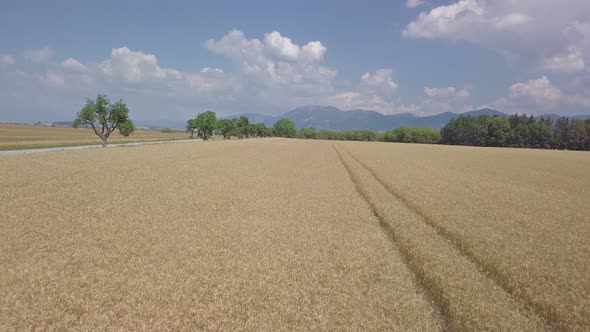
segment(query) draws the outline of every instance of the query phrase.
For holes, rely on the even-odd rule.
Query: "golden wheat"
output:
[[[0,302],[0,330],[47,329],[96,330],[100,329],[299,330],[439,330],[445,327],[444,318],[402,260],[397,248],[381,230],[370,209],[356,192],[330,144],[276,139],[254,139],[185,145],[169,145],[59,152],[33,155],[8,156],[0,158]]]
[[[345,147],[356,159],[364,164],[407,207],[418,213],[424,221],[432,226],[475,263],[499,285],[546,320],[547,324],[554,329],[577,330],[590,330],[590,213],[590,153],[584,152],[394,144],[364,144],[346,143]]]
[[[195,144],[128,147],[0,157],[0,330],[45,329],[94,330],[98,329],[251,330],[586,330],[589,326],[590,222],[587,208],[590,204],[590,154],[582,152],[525,150],[380,143],[364,143],[271,139],[251,139]]]
[[[99,137],[95,135],[92,129],[82,128],[53,127],[21,124],[0,124],[0,149],[24,147],[29,148],[42,147],[55,145],[80,144],[98,144],[101,142]],[[165,133],[155,130],[140,130],[135,131],[130,137],[122,137],[117,130],[110,137],[109,142],[116,143],[173,139],[187,139],[189,134],[181,132]]]

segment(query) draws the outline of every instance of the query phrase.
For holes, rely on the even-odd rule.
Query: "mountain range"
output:
[[[294,121],[298,129],[305,128],[314,128],[321,131],[325,129],[339,131],[361,129],[367,129],[377,131],[387,131],[401,126],[414,127],[425,127],[435,129],[440,129],[452,119],[462,115],[470,115],[474,116],[483,115],[507,117],[511,115],[489,108],[485,108],[462,113],[447,112],[434,115],[421,117],[410,113],[404,113],[388,115],[369,110],[360,110],[344,111],[332,106],[307,106],[294,109],[281,115],[275,116],[253,113],[246,113],[225,117],[229,119],[244,116],[248,117],[251,123],[263,123],[271,128],[278,120],[285,118]],[[135,120],[136,126],[143,128],[161,129],[166,127],[180,129],[185,127],[186,121],[167,120]],[[554,121],[562,116],[557,114],[543,114],[535,117],[549,117]],[[54,122],[53,125],[71,126],[71,120],[62,122]],[[571,117],[584,120],[590,119],[590,115],[576,115]]]
[[[344,111],[335,107],[327,106],[305,106],[293,110],[278,116],[272,116],[253,113],[248,113],[232,116],[227,118],[235,118],[243,115],[248,117],[250,122],[259,123],[261,122],[268,126],[273,126],[276,121],[284,118],[292,120],[296,125],[298,129],[311,127],[317,130],[323,130],[325,129],[339,131],[359,129],[367,129],[377,131],[387,131],[401,126],[412,127],[425,127],[435,129],[440,129],[452,119],[462,115],[470,115],[474,116],[483,115],[506,117],[511,115],[493,109],[487,108],[461,113],[446,112],[430,116],[420,117],[410,113],[404,113],[388,115],[368,110],[360,110]],[[554,114],[545,114],[544,117],[549,117],[554,120],[560,117],[560,115]],[[590,115],[576,115],[575,118],[580,119],[590,119]]]

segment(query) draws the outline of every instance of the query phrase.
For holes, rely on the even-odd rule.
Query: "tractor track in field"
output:
[[[372,169],[343,147],[332,145],[339,159],[346,170],[356,190],[365,201],[378,221],[381,228],[399,250],[404,262],[413,273],[429,298],[432,299],[442,314],[447,329],[451,330],[469,327],[456,321],[462,319],[453,313],[455,304],[450,302],[445,294],[448,290],[433,282],[435,272],[425,271],[426,267],[419,258],[413,257],[412,248],[400,238],[399,229],[390,222],[371,197],[370,190],[363,186],[363,180],[359,177],[359,173],[354,171],[352,162],[356,163],[371,178],[394,200],[398,202],[419,220],[428,229],[432,232],[434,237],[445,243],[448,248],[444,249],[456,252],[459,260],[466,261],[474,267],[472,272],[478,275],[477,279],[485,284],[486,280],[495,286],[499,292],[499,297],[503,297],[509,302],[514,302],[516,308],[523,312],[525,317],[529,317],[539,327],[543,329],[552,329],[552,325],[547,323],[552,315],[521,294],[517,294],[516,290],[508,285],[506,278],[494,267],[479,260],[473,251],[461,242],[459,237],[436,223],[431,216],[426,213],[418,206],[389,185]],[[344,153],[350,157],[351,161],[345,160]],[[427,242],[426,238],[421,242]]]
[[[403,263],[414,276],[418,287],[421,291],[435,307],[435,308],[441,315],[442,323],[443,321],[445,331],[451,331],[451,322],[448,315],[445,312],[444,306],[430,290],[424,280],[409,261],[409,257],[403,248],[397,243],[395,233],[393,229],[382,216],[378,211],[374,204],[359,186],[360,180],[355,177],[349,165],[344,160],[339,150],[333,145],[333,147],[341,163],[345,169],[353,184],[357,192],[367,204],[373,215],[377,220],[381,229],[399,253]]]

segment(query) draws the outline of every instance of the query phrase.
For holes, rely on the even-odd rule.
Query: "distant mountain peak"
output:
[[[285,118],[292,120],[299,129],[311,127],[317,130],[323,130],[325,129],[339,131],[359,129],[367,129],[377,131],[385,131],[397,128],[402,126],[413,127],[426,127],[436,129],[440,129],[453,118],[460,115],[457,113],[447,112],[429,116],[420,117],[408,112],[395,114],[386,115],[372,110],[363,110],[359,109],[344,111],[332,106],[311,105],[296,108],[279,116],[272,116],[248,113],[243,115],[247,115],[251,122],[262,122],[268,126],[272,126],[278,119]],[[507,114],[488,108],[466,112],[461,114],[477,116],[479,115],[500,116],[507,116]]]

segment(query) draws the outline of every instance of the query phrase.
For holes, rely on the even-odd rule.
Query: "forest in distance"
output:
[[[590,120],[580,120],[575,118],[561,117],[554,121],[548,117],[542,117],[538,119],[532,116],[515,114],[508,117],[481,115],[477,116],[467,115],[460,115],[456,118],[452,119],[440,130],[421,127],[401,127],[382,133],[365,129],[341,131],[325,130],[318,131],[313,128],[302,128],[298,130],[294,122],[288,119],[281,119],[271,128],[267,128],[263,123],[251,124],[246,116],[232,119],[214,120],[214,129],[210,129],[212,134],[216,133],[227,138],[235,137],[240,138],[272,136],[294,138],[355,141],[374,141],[475,146],[573,150],[590,150]],[[202,136],[197,119],[188,120],[187,132],[196,132]],[[214,116],[214,112],[205,112],[209,117]]]

